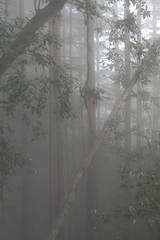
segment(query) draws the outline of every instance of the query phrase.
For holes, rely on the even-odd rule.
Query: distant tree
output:
[[[142,110],[143,112],[142,105],[142,87],[140,81],[138,81],[137,84],[137,150],[142,148],[142,137],[144,133],[142,123],[143,115]],[[137,35],[137,44],[141,45],[142,40],[141,27],[142,18],[141,13],[141,5],[142,5],[141,1],[139,1],[137,17],[138,32]],[[138,64],[140,61],[141,56],[139,56],[138,54],[137,58]]]
[[[152,91],[153,97],[152,112],[153,110],[152,129],[152,142],[155,149],[157,149],[158,145],[158,143],[157,145],[159,139],[158,138],[158,121],[159,113],[158,115],[159,97],[159,90],[158,92],[159,86],[159,73],[157,70],[154,74],[153,72],[153,81],[152,86],[153,90]],[[157,4],[154,0],[152,4],[153,12],[152,11],[153,19],[152,25],[153,31],[153,39],[155,40],[157,37],[157,17],[158,19],[157,10]]]
[[[124,3],[124,11],[125,27],[124,31],[125,37],[124,35],[125,49],[125,71],[125,85],[126,89],[127,87],[130,83],[131,75],[131,65],[130,46],[130,31],[128,23],[129,22],[131,17],[130,10],[130,2],[129,0],[125,0]],[[130,95],[129,95],[126,100],[125,103],[124,115],[125,141],[126,150],[129,152],[131,151],[131,99]]]

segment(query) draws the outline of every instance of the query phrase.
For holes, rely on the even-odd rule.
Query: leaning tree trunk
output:
[[[73,181],[71,190],[68,195],[65,202],[63,209],[56,222],[56,226],[53,226],[52,231],[48,238],[48,240],[56,240],[57,236],[61,229],[64,223],[65,218],[69,213],[73,203],[75,199],[75,196],[77,188],[82,178],[86,175],[87,171],[91,164],[94,158],[102,143],[103,143],[104,137],[110,133],[112,128],[112,124],[121,106],[130,93],[137,82],[140,76],[143,66],[143,62],[142,62],[136,71],[132,78],[132,80],[128,86],[120,96],[115,103],[110,114],[108,118],[105,122],[101,131],[99,135],[95,140],[93,145],[89,153],[85,159],[84,164],[77,173],[74,178]]]
[[[37,11],[35,15],[26,25],[22,30],[16,39],[7,50],[7,54],[4,54],[2,58],[0,60],[0,79],[2,76],[16,59],[19,56],[24,53],[26,49],[34,40],[35,35],[37,30],[41,27],[53,16],[53,20],[54,22],[58,14],[63,8],[67,0],[50,0],[47,6],[42,9]]]
[[[136,84],[139,79],[140,79],[143,69],[147,70],[146,66],[147,64],[151,64],[151,62],[154,62],[152,53],[153,49],[151,47],[151,51],[148,51],[148,52],[135,71],[133,75],[129,85],[128,86],[116,101],[109,116],[105,122],[101,131],[99,135],[95,140],[93,146],[92,146],[90,151],[86,158],[84,160],[84,164],[79,170],[75,176],[75,177],[72,184],[71,190],[65,200],[64,206],[62,211],[57,220],[55,226],[53,226],[51,233],[48,238],[48,240],[56,240],[57,236],[61,229],[64,223],[65,218],[69,213],[73,203],[75,200],[75,195],[80,182],[87,172],[88,169],[92,163],[95,156],[100,147],[103,142],[105,136],[109,134],[111,132],[114,120],[120,108],[125,100],[131,92],[133,88]],[[150,74],[150,70],[147,72],[149,76]]]

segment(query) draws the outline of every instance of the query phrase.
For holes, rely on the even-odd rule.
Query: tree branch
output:
[[[42,9],[39,9],[39,11],[37,11],[35,15],[26,25],[18,36],[16,40],[12,43],[10,47],[9,46],[8,54],[3,56],[0,60],[0,78],[2,77],[3,73],[7,70],[17,57],[24,53],[25,49],[30,45],[34,37],[37,30],[47,22],[50,18],[51,17],[53,17],[53,21],[54,21],[59,12],[62,10],[64,5],[67,1],[68,0],[50,0],[50,1],[47,6]]]

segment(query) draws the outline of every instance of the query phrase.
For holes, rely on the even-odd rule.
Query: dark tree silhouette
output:
[[[68,1],[66,0],[50,0],[47,6],[42,9],[40,9],[36,12],[35,16],[31,19],[30,20],[22,30],[18,36],[8,49],[8,53],[1,58],[0,61],[0,78],[6,70],[7,70],[17,57],[24,53],[26,49],[31,43],[34,38],[36,31],[41,27],[49,20],[51,16],[53,17],[53,21],[55,20],[58,14],[63,8],[64,4]]]

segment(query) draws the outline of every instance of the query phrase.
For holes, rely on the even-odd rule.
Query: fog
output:
[[[0,0],[0,7],[0,240],[151,240],[160,240],[160,90],[160,3],[156,0],[69,0]]]

